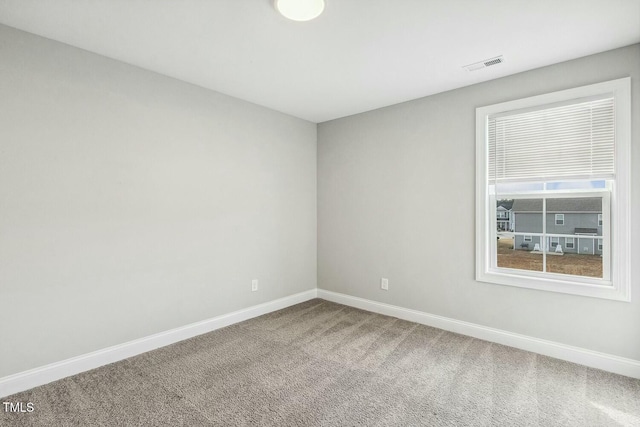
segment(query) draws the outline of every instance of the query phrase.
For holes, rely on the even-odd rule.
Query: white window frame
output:
[[[631,103],[630,77],[619,79],[590,85],[482,107],[476,109],[476,280],[489,283],[623,301],[631,301],[630,252],[630,189]],[[610,224],[610,239],[604,239],[603,260],[609,255],[610,265],[610,280],[590,279],[576,276],[541,274],[492,266],[492,251],[496,245],[495,214],[496,210],[495,195],[489,194],[488,175],[488,118],[493,115],[526,108],[530,108],[595,96],[604,94],[610,95],[614,98],[615,108],[615,159],[616,175],[610,193],[610,219],[607,211],[603,212],[603,224]]]
[[[564,214],[555,214],[555,225],[564,225]],[[561,223],[557,222],[560,220],[561,220]]]
[[[565,240],[565,249],[575,249],[575,238],[573,237],[566,237]],[[569,245],[569,241],[571,245],[570,247]]]

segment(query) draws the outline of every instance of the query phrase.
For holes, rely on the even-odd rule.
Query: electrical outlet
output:
[[[253,292],[258,291],[258,281],[257,279],[253,279],[251,283],[251,289]]]
[[[387,278],[381,278],[381,289],[384,290],[388,290],[389,288],[389,282]]]

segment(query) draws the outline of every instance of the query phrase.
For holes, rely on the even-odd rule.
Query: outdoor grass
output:
[[[598,255],[568,254],[566,252],[563,256],[547,255],[547,272],[602,278],[603,271],[602,258]],[[519,269],[533,271],[542,271],[543,267],[543,258],[541,254],[535,254],[525,250],[513,250],[513,239],[502,238],[498,240],[498,267]]]

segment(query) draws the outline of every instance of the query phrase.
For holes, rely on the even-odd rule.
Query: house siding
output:
[[[523,232],[542,233],[542,213],[516,213],[516,225],[515,232]]]
[[[516,235],[514,240],[515,244],[514,248],[520,250],[533,250],[533,247],[534,249],[536,243],[540,244],[540,237],[538,236],[532,236],[532,242],[524,241],[524,236],[520,235]],[[529,245],[526,247],[522,247],[523,243]]]
[[[564,225],[555,225],[555,213],[547,213],[547,232],[551,234],[574,234],[576,228],[592,228],[597,229],[597,234],[601,236],[602,234],[602,227],[598,225],[598,213],[564,213]]]
[[[546,225],[548,234],[567,234],[574,235],[576,228],[592,228],[597,230],[597,235],[602,237],[602,226],[598,226],[598,213],[590,212],[586,213],[564,213],[564,224],[560,225],[556,225],[555,220],[556,213],[546,213]],[[574,248],[566,248],[566,238],[560,237],[558,242],[562,247],[563,252],[569,253],[592,254],[602,254],[602,251],[598,249],[597,239],[586,238],[576,234],[574,240]],[[542,213],[513,213],[517,218],[515,229],[516,232],[531,233],[542,233]],[[523,235],[516,235],[514,239],[514,248],[524,250],[533,250],[536,243],[541,244],[541,237],[537,236],[532,236],[532,242],[525,242]],[[554,250],[549,239],[548,245],[551,250]],[[528,247],[521,247],[523,243],[528,243]]]

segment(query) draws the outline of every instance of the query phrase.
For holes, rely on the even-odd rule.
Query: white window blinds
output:
[[[488,118],[489,179],[490,183],[541,180],[597,178],[611,178],[614,174],[614,98],[606,98],[587,101],[529,111],[495,115]]]

